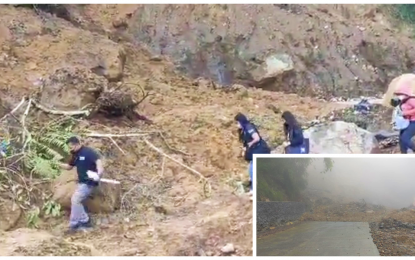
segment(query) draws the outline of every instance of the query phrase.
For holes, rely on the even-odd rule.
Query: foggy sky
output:
[[[407,207],[413,203],[415,198],[415,158],[402,158],[396,157],[386,158],[333,158],[333,169],[329,172],[325,173],[321,173],[324,167],[322,159],[318,159],[310,165],[307,177],[309,189],[323,190],[328,191],[324,194],[331,198],[338,199],[340,198],[346,201],[355,201],[363,199],[368,202],[377,204],[392,208],[400,208]]]

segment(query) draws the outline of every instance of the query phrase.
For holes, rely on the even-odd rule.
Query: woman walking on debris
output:
[[[283,127],[285,136],[287,141],[283,144],[285,148],[285,153],[290,154],[308,154],[309,152],[308,142],[304,137],[303,131],[300,125],[292,113],[288,111],[284,111],[281,117],[285,120]]]
[[[239,122],[238,123],[239,133],[239,138],[243,145],[244,152],[244,156],[245,160],[249,162],[249,174],[251,183],[250,188],[250,195],[254,194],[253,193],[253,164],[252,162],[253,158],[253,154],[270,154],[271,152],[269,147],[265,141],[261,137],[258,131],[254,125],[248,120],[246,116],[239,112],[235,117],[235,121]]]
[[[71,212],[70,217],[69,232],[73,232],[85,228],[91,227],[91,221],[84,207],[83,203],[91,194],[98,185],[104,171],[102,161],[98,153],[92,148],[82,145],[77,137],[72,137],[68,139],[67,144],[69,145],[72,156],[71,161],[67,164],[60,164],[61,168],[66,170],[70,170],[74,167],[77,167],[78,181],[77,188],[71,198]]]

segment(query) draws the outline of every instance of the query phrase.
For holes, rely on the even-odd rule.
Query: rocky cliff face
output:
[[[125,33],[132,35],[135,41],[148,46],[155,53],[170,56],[179,70],[193,77],[206,77],[226,85],[236,82],[257,86],[270,90],[282,90],[290,92],[323,96],[340,95],[344,96],[377,95],[383,92],[390,80],[401,73],[412,71],[414,67],[413,60],[415,54],[413,42],[410,38],[398,35],[381,8],[371,5],[354,6],[342,5],[226,5],[140,5],[132,14],[128,21],[129,26]]]

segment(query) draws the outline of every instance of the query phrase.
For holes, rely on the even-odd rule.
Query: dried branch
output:
[[[138,133],[134,133],[116,134],[109,134],[91,133],[86,133],[88,134],[83,134],[84,136],[91,137],[106,137],[110,138],[115,137],[135,137],[142,136],[146,136],[149,134]]]
[[[25,97],[23,98],[22,98],[21,102],[11,111],[5,115],[0,119],[0,123],[1,122],[5,119],[8,117],[6,116],[13,115],[14,111],[15,112],[25,103],[26,99]]]
[[[169,150],[179,153],[186,156],[190,156],[190,154],[184,152],[176,148],[170,146],[167,141],[162,132],[158,132],[158,133]]]
[[[22,133],[22,142],[25,142],[27,132],[28,132],[25,127],[25,120],[30,110],[31,105],[32,101],[33,100],[29,99],[29,102],[27,107],[23,115],[22,114],[21,123],[23,129],[24,129]]]
[[[88,116],[90,113],[91,112],[87,110],[71,111],[67,111],[55,110],[47,108],[42,105],[38,103],[34,100],[32,100],[33,104],[39,109],[47,113],[53,114],[56,115],[69,115],[67,116],[83,115]]]
[[[135,106],[139,105],[141,103],[149,96],[150,96],[150,94],[144,90],[144,89],[141,85],[134,83],[123,83],[121,86],[130,84],[133,85],[137,86],[141,91],[143,96],[139,101],[134,102]]]
[[[156,146],[146,139],[144,137],[144,142],[154,150],[161,154],[162,155],[175,162],[183,167],[187,169],[195,174],[200,177],[200,179],[207,181],[208,179],[205,177],[199,172],[186,165],[182,163],[170,156],[165,153],[160,149],[156,147]]]
[[[127,155],[126,154],[122,148],[121,150],[121,148],[112,137],[109,137],[109,138],[117,148],[121,151],[123,155]]]

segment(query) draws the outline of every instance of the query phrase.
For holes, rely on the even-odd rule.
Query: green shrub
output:
[[[410,24],[415,25],[415,4],[395,4],[397,5],[393,5],[394,13],[395,17],[406,23]]]
[[[307,168],[314,159],[310,158],[259,158],[257,161],[257,197],[259,201],[269,200],[270,201],[281,201],[286,200],[290,201],[297,200],[302,192],[307,186],[307,182],[306,178],[307,172]],[[332,159],[328,158],[324,158],[325,170],[322,172],[326,172],[332,169],[333,165]]]

